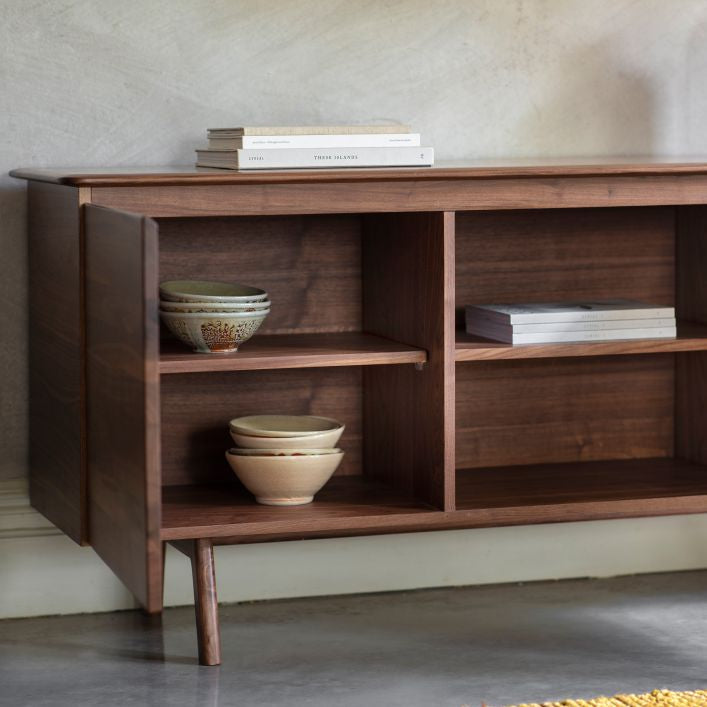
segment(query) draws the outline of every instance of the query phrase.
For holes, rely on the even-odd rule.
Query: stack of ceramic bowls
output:
[[[237,351],[239,345],[249,339],[260,326],[270,311],[270,302],[264,290],[244,285],[205,281],[187,281],[164,281],[160,286],[160,315],[167,328],[180,340],[200,353],[227,353]]]
[[[254,496],[259,503],[278,506],[290,506],[308,504],[329,479],[341,462],[344,454],[336,445],[344,430],[344,424],[330,418],[311,416],[283,415],[258,415],[234,419],[230,423],[230,433],[238,447],[228,450],[226,454],[227,461],[239,479]]]

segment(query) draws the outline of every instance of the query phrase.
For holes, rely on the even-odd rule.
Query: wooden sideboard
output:
[[[17,170],[12,175],[29,181],[31,494],[32,504],[78,543],[90,544],[150,613],[162,609],[164,544],[170,542],[192,559],[201,663],[220,662],[213,545],[705,512],[707,500],[707,161],[626,159],[440,165],[433,168],[248,172],[191,169]],[[230,418],[268,412],[326,415],[345,421],[345,462],[311,505],[293,508],[262,507],[239,485],[224,460]],[[512,346],[465,335],[460,311],[467,303],[625,297],[676,306],[680,335],[675,339]],[[171,278],[239,281],[265,288],[273,310],[258,334],[235,355],[196,355],[160,332],[157,283]]]

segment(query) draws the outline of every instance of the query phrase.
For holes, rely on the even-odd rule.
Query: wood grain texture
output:
[[[92,199],[94,203],[157,217],[300,214],[539,209],[679,205],[703,204],[707,190],[707,175],[577,177],[573,176],[483,179],[465,178],[386,180],[351,182],[335,179],[329,181],[292,183],[282,179],[268,184],[222,184],[211,186],[158,186],[147,188],[140,186],[92,187]]]
[[[415,498],[444,510],[454,510],[454,330],[453,313],[454,291],[454,215],[446,213],[392,214],[367,218],[364,223],[363,264],[364,330],[426,349],[429,360],[422,370],[406,367],[365,369],[364,374],[364,465],[367,474],[413,494]]]
[[[251,218],[163,220],[160,224],[160,280],[183,279],[200,279],[243,283],[266,289],[272,303],[271,312],[257,334],[272,334],[361,331],[361,263],[360,217],[343,215],[255,219]]]
[[[663,353],[698,351],[707,351],[707,326],[690,322],[678,322],[678,338],[605,341],[513,345],[470,335],[458,331],[456,343],[456,361],[465,361],[574,357]]]
[[[87,373],[88,451],[90,541],[95,550],[132,592],[149,613],[159,611],[162,606],[162,551],[160,539],[160,431],[157,303],[157,234],[154,222],[136,215],[120,213],[90,205],[84,207],[86,237]]]
[[[457,365],[456,388],[456,442],[457,468],[463,468],[669,456],[673,454],[674,364],[672,354],[658,355],[539,360],[482,362]]]
[[[332,480],[309,506],[277,508],[257,505],[250,497],[218,487],[170,487],[164,489],[163,538],[212,537],[215,544],[228,544],[453,529],[696,513],[707,512],[707,474],[704,466],[669,458],[548,464],[464,470],[457,471],[457,511],[447,513],[418,505],[398,495],[388,486],[377,485],[360,477],[344,477]]]
[[[295,182],[349,181],[417,179],[487,179],[491,177],[542,177],[620,175],[640,176],[686,174],[707,174],[707,156],[688,157],[680,155],[663,157],[647,156],[607,157],[510,158],[455,161],[439,161],[432,167],[418,168],[332,169],[272,170],[244,171],[204,168],[197,168],[191,165],[150,167],[74,168],[64,170],[27,168],[14,170],[9,174],[17,178],[87,186],[150,186],[196,184],[205,185],[232,184],[253,184]]]
[[[85,543],[87,538],[86,517],[86,481],[84,443],[84,412],[82,330],[82,299],[80,195],[76,188],[31,182],[28,193],[29,305],[29,469],[30,498],[32,505],[76,542]],[[49,463],[46,454],[49,449],[53,451]]]
[[[207,539],[173,541],[171,544],[190,559],[193,583],[199,664],[207,666],[212,666],[221,664],[221,648],[214,555],[212,542]]]
[[[551,522],[703,512],[707,509],[707,474],[704,466],[669,458],[626,460],[464,470],[458,472],[457,489],[458,514],[469,524],[506,524]]]
[[[228,423],[232,418],[254,414],[312,414],[335,418],[345,423],[346,429],[338,445],[347,453],[335,474],[362,474],[361,444],[362,392],[361,367],[353,367],[261,371],[215,372],[162,377],[161,390],[162,424],[162,476],[164,485],[207,483],[221,483],[239,485],[223,454],[233,445],[228,429]]]
[[[238,536],[240,542],[258,541],[260,535],[270,539],[317,536],[352,531],[362,534],[373,533],[382,528],[392,528],[388,532],[411,525],[423,527],[432,516],[442,515],[430,507],[412,500],[409,495],[363,476],[334,476],[317,495],[311,504],[293,507],[276,507],[257,504],[252,496],[239,487],[219,485],[173,486],[163,488],[163,514],[162,537],[167,540],[199,537],[222,538]]]
[[[707,207],[678,208],[676,222],[677,234],[676,263],[677,275],[676,306],[678,316],[703,325],[707,324]],[[676,357],[676,404],[675,408],[676,454],[689,460],[707,464],[707,352],[683,354]]]
[[[263,335],[259,333],[240,347],[238,353],[221,355],[197,354],[177,341],[163,341],[161,347],[160,374],[189,373],[217,371],[256,370],[362,365],[421,363],[426,361],[427,356],[424,350],[398,343],[382,337],[356,332],[339,333],[276,335]]]
[[[569,298],[591,300],[620,297],[668,305],[673,305],[675,294],[675,256],[674,211],[671,207],[645,209],[596,209],[469,213],[457,214],[456,260],[457,324],[460,331],[464,329],[463,313],[465,305],[501,302],[552,302]]]

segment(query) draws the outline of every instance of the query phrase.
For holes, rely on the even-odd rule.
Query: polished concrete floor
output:
[[[519,701],[537,701],[649,690],[660,687],[682,690],[707,688],[707,571],[600,580],[584,580],[437,590],[223,606],[221,612],[224,663],[217,669],[197,666],[192,610],[166,610],[161,623],[136,612],[0,621],[0,703],[3,707],[155,705],[213,707],[217,705],[414,707],[504,705]]]

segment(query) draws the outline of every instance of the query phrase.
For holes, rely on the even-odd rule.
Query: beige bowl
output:
[[[208,281],[183,280],[160,282],[159,292],[162,300],[177,302],[199,302],[228,303],[262,301],[267,299],[267,293],[262,289],[240,284]]]
[[[257,502],[265,505],[282,506],[304,505],[311,502],[314,496],[326,483],[339,465],[344,455],[340,450],[323,454],[275,455],[263,456],[231,453],[230,449],[226,454],[226,458],[233,471],[246,488],[254,495]]]
[[[232,448],[227,452],[232,455],[251,456],[276,457],[283,456],[294,456],[334,454],[341,453],[342,449],[336,448],[264,448],[260,449],[254,448]]]
[[[262,437],[241,434],[230,428],[231,437],[240,448],[253,449],[319,449],[335,447],[346,427],[342,424],[339,428],[320,433],[294,437]]]
[[[232,313],[192,313],[160,312],[160,317],[170,331],[184,343],[192,347],[196,352],[205,353],[227,353],[237,351],[239,345],[248,340],[258,329],[268,314],[269,310],[254,312]]]
[[[160,300],[160,310],[170,312],[193,313],[235,313],[266,310],[270,308],[270,301],[266,300],[259,302],[227,303],[178,302],[173,302],[164,300]]]
[[[336,420],[324,417],[304,415],[254,415],[234,419],[230,421],[230,432],[253,437],[286,438],[306,437],[314,435],[320,435],[326,432],[343,431],[344,425]],[[325,444],[318,444],[318,446],[328,446]],[[297,446],[305,446],[301,444]]]

